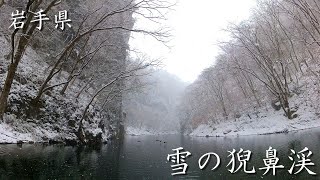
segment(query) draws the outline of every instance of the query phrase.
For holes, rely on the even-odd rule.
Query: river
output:
[[[115,142],[104,145],[100,148],[70,147],[65,147],[61,145],[50,146],[37,144],[25,144],[21,146],[15,145],[0,145],[0,178],[3,179],[138,179],[226,179],[230,180],[253,179],[299,179],[303,180],[308,179],[320,179],[320,176],[314,176],[310,175],[304,170],[300,173],[296,175],[291,175],[288,171],[293,163],[288,157],[291,153],[290,148],[299,151],[307,147],[313,152],[313,156],[309,157],[316,166],[306,166],[311,170],[320,175],[320,129],[313,129],[296,132],[292,132],[287,134],[279,134],[259,136],[221,137],[215,137],[207,138],[176,135],[146,136],[126,136],[123,143]],[[256,174],[247,174],[241,170],[232,175],[228,170],[231,166],[226,167],[231,159],[228,152],[234,149],[238,151],[241,148],[252,151],[251,160],[247,164],[248,171],[255,167]],[[179,176],[171,176],[172,171],[171,166],[173,163],[166,160],[168,154],[172,154],[174,149],[182,146],[185,150],[189,151],[193,154],[185,159],[189,167],[187,171],[187,175]],[[263,159],[265,159],[266,151],[270,146],[277,150],[277,156],[280,160],[278,164],[282,165],[286,168],[276,170],[276,176],[272,176],[271,172],[263,177],[264,170],[259,170],[260,167],[264,167]],[[198,160],[204,153],[213,152],[220,156],[221,162],[220,166],[212,172],[211,170],[216,162],[213,155],[206,169],[200,170],[198,164]],[[294,172],[300,168],[296,168]]]

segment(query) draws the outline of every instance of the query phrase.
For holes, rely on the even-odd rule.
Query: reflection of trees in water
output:
[[[288,142],[287,152],[285,152],[288,156],[291,152],[290,149],[292,149],[298,151],[303,150],[301,149],[305,147],[302,147],[301,142],[300,140],[292,140]]]
[[[108,167],[108,169],[105,169],[103,170],[104,176],[102,175],[97,177],[111,177],[115,179],[119,179],[120,175],[120,161],[124,139],[125,138],[122,134],[120,137],[120,139],[112,141],[110,145],[106,146],[107,150],[106,153],[102,153],[102,158],[104,163],[108,163],[108,165],[106,166],[101,166],[104,167]],[[104,160],[107,159],[109,160]]]
[[[31,145],[23,145],[21,148],[15,145],[4,145],[0,146],[0,179],[100,179],[105,178],[112,179],[129,178],[144,179],[154,179],[150,176],[160,179],[171,179],[171,170],[170,163],[165,162],[166,155],[172,152],[171,149],[180,146],[192,153],[192,156],[186,160],[189,165],[188,174],[192,177],[200,177],[198,179],[226,179],[230,180],[249,179],[258,179],[260,176],[264,179],[277,179],[281,180],[288,179],[317,179],[319,176],[313,177],[307,174],[306,171],[298,175],[290,175],[287,170],[291,168],[292,162],[289,160],[290,148],[300,152],[306,145],[314,154],[310,159],[317,165],[312,170],[319,174],[320,155],[317,151],[320,146],[318,139],[318,133],[308,133],[294,136],[290,135],[282,135],[230,138],[198,138],[182,136],[132,137],[127,137],[122,141],[113,141],[106,145],[99,148],[53,146]],[[240,148],[252,151],[252,156],[248,165],[249,170],[254,166],[257,172],[256,175],[250,176],[241,171],[235,174],[231,174],[226,166],[230,160],[229,153],[234,147],[238,152]],[[277,176],[273,177],[270,173],[266,176],[262,176],[264,172],[257,169],[264,166],[263,160],[266,155],[265,153],[270,145],[277,150],[277,155],[280,160],[279,164],[285,166],[285,169],[280,169],[276,171]],[[198,158],[208,152],[215,152],[221,157],[221,166],[215,171],[210,170],[215,162],[214,158],[211,159],[208,166],[205,170],[201,171],[198,165]],[[162,139],[162,144],[155,140]]]
[[[115,167],[113,163],[118,162],[118,158],[111,161],[106,161],[106,158],[117,158],[117,148],[113,148],[115,151],[109,151],[111,147],[110,148],[106,146],[96,148],[82,147],[47,146],[31,145],[24,145],[22,149],[14,145],[9,145],[1,147],[5,149],[0,154],[0,179],[33,179],[64,178],[84,179],[98,177],[106,177],[106,174],[117,172],[118,171],[109,171],[108,168],[102,170],[101,167]],[[109,175],[114,176],[114,173]]]

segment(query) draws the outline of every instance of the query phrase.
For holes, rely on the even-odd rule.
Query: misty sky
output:
[[[172,37],[169,44],[171,48],[169,49],[165,46],[150,37],[135,34],[131,40],[130,45],[145,53],[151,58],[161,58],[167,71],[178,76],[181,80],[188,82],[194,81],[203,69],[214,63],[214,59],[220,50],[215,44],[219,41],[226,41],[228,38],[227,33],[222,30],[227,27],[229,22],[236,23],[248,18],[250,14],[250,10],[255,4],[255,0],[179,0],[175,10],[168,14],[168,20],[166,26],[169,26],[172,30]],[[154,26],[152,23],[139,19],[137,23],[137,27],[147,27]]]

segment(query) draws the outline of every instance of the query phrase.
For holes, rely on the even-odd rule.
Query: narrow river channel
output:
[[[0,178],[3,179],[138,179],[226,179],[230,180],[234,179],[238,180],[243,179],[299,179],[303,180],[308,179],[320,179],[319,175],[315,176],[309,175],[306,170],[296,175],[291,175],[288,171],[293,163],[288,157],[291,153],[290,149],[300,151],[306,147],[314,153],[309,157],[316,166],[306,166],[311,170],[320,175],[320,129],[311,129],[297,132],[293,132],[286,134],[279,134],[259,136],[252,136],[230,137],[226,138],[220,137],[207,138],[176,135],[146,136],[126,136],[122,143],[115,142],[108,144],[96,149],[89,148],[67,147],[59,145],[50,146],[40,145],[0,145]],[[247,169],[251,170],[255,166],[256,174],[247,174],[241,170],[234,174],[230,173],[228,170],[231,166],[226,167],[231,158],[228,152],[234,149],[238,151],[241,148],[252,151],[251,160],[247,164]],[[187,171],[187,175],[181,176],[171,176],[172,170],[171,168],[172,162],[167,162],[167,155],[173,153],[172,149],[182,147],[193,154],[185,159],[189,167]],[[276,170],[276,176],[272,176],[272,171],[263,177],[264,171],[258,169],[265,166],[263,161],[266,157],[266,150],[271,146],[277,150],[277,156],[280,160],[278,164],[282,164],[285,168]],[[199,169],[198,161],[201,156],[209,152],[213,152],[219,155],[221,162],[220,166],[212,172],[211,170],[215,165],[216,161],[213,155],[204,171]]]

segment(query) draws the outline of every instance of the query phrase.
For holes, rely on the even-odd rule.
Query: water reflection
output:
[[[2,145],[0,148],[0,179],[86,179],[90,178],[111,176],[117,178],[119,160],[118,159],[119,155],[118,146],[113,145],[101,147],[101,149],[96,149],[80,147],[47,146],[39,145],[23,145],[22,148],[16,145]]]
[[[192,153],[191,157],[187,158],[187,162],[189,167],[187,176],[174,177],[174,179],[234,179],[238,180],[243,179],[319,179],[319,176],[311,176],[304,172],[298,175],[290,175],[287,170],[290,169],[292,163],[288,158],[291,149],[298,151],[302,150],[304,147],[308,147],[315,154],[310,158],[317,166],[310,168],[314,171],[319,174],[320,158],[320,129],[310,130],[286,134],[282,134],[262,136],[249,136],[226,138],[199,138],[176,135],[158,136],[125,137],[123,144],[119,142],[114,142],[97,149],[81,147],[48,146],[38,145],[24,145],[20,147],[16,145],[0,145],[0,179],[172,179],[171,172],[170,162],[166,162],[166,158],[167,154],[172,153],[172,149],[179,147],[183,147]],[[248,165],[250,170],[254,166],[257,172],[255,175],[248,175],[243,172],[239,172],[235,174],[230,174],[226,167],[230,159],[227,152],[233,149],[239,150],[241,148],[253,151],[251,160]],[[277,170],[277,177],[270,174],[263,176],[264,172],[257,169],[264,166],[263,160],[265,157],[265,152],[270,146],[277,149],[280,160],[280,164],[284,165],[285,169]],[[213,160],[205,170],[200,170],[198,166],[198,158],[208,152],[215,152],[221,157],[221,165],[217,170],[213,171],[209,170],[215,165]]]

